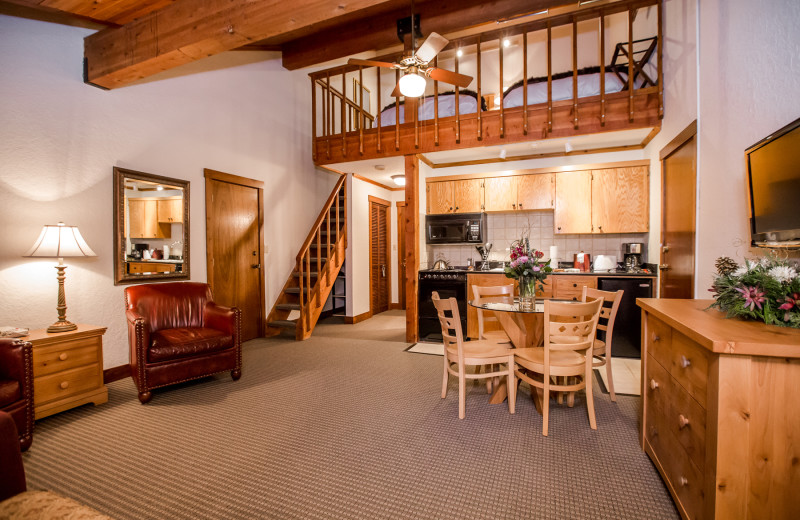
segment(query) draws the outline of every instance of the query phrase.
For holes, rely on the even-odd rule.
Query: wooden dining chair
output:
[[[616,316],[624,290],[612,292],[593,289],[584,286],[581,301],[585,302],[597,299],[603,300],[597,330],[597,335],[601,335],[602,330],[605,339],[595,338],[593,349],[593,368],[606,367],[606,375],[610,397],[612,401],[616,402],[616,397],[613,383],[611,357],[612,335]]]
[[[596,425],[592,389],[592,350],[602,303],[602,299],[586,303],[555,302],[550,300],[544,300],[544,347],[518,349],[514,350],[515,366],[515,377],[511,380],[515,385],[518,378],[527,382],[533,387],[542,389],[544,394],[542,406],[543,424],[542,434],[548,436],[550,392],[574,392],[585,388],[590,427],[596,430]],[[516,387],[510,387],[509,396],[516,394]],[[533,376],[537,374],[541,375],[541,380]]]
[[[513,350],[508,346],[481,340],[468,342],[464,341],[459,311],[456,298],[440,299],[438,293],[434,291],[432,297],[441,324],[444,347],[444,363],[442,393],[442,399],[446,398],[448,389],[449,378],[451,374],[458,378],[459,388],[459,419],[463,419],[465,415],[466,380],[506,377],[509,390],[514,387],[514,357]],[[490,369],[474,373],[467,373],[466,368],[470,366],[490,366],[499,365],[496,370]],[[513,414],[515,410],[515,394],[509,392],[508,399],[509,412]]]
[[[497,302],[513,304],[514,284],[494,286],[474,286],[472,287],[475,300],[480,303]],[[494,313],[485,313],[481,308],[477,308],[479,339],[490,341],[496,343],[509,343],[511,342],[507,334],[501,328],[498,330],[486,330],[486,323],[495,323],[499,325],[499,321],[494,315]]]

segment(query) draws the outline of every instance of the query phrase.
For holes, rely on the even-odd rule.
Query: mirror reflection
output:
[[[115,249],[118,253],[116,263],[117,283],[132,283],[150,279],[173,279],[188,278],[188,182],[123,169],[115,167],[115,216],[117,233]]]

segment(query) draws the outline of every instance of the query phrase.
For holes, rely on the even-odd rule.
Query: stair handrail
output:
[[[326,215],[330,212],[331,207],[335,201],[347,177],[342,176],[333,189],[328,199],[324,205],[318,217],[313,225],[296,258],[297,262],[300,263],[305,253],[311,245],[316,234],[325,219]],[[345,214],[347,210],[345,204]]]

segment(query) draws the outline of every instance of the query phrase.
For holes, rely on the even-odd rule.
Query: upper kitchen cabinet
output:
[[[464,180],[431,182],[427,183],[427,214],[458,213],[473,213],[482,211],[483,199],[482,179],[469,179]]]
[[[592,182],[591,171],[566,171],[556,173],[555,201],[554,222],[556,233],[567,234],[587,234],[592,233]]]
[[[490,177],[485,179],[485,211],[492,212],[530,210],[544,210],[553,209],[554,203],[554,178],[551,173],[544,174],[508,176],[502,177]]]
[[[127,198],[129,215],[128,218],[130,238],[170,238],[171,233],[169,227],[160,226],[158,216],[158,206],[156,198]]]
[[[161,199],[157,199],[157,206],[158,222],[163,223],[183,223],[183,204],[182,198],[176,197],[177,198]]]
[[[489,212],[512,211],[517,210],[517,194],[516,177],[508,176],[504,177],[492,177],[484,179],[484,185],[485,211]]]
[[[592,222],[595,233],[614,233],[645,232],[649,231],[649,173],[647,167],[634,167],[599,170],[593,170],[592,187]]]

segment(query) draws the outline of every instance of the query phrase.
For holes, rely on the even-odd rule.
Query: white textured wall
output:
[[[746,167],[744,150],[800,116],[800,3],[796,0],[775,0],[754,4],[745,0],[704,0],[700,2],[699,107],[699,188],[698,241],[696,294],[705,294],[714,273],[714,260],[719,256],[728,255],[740,261],[749,248],[749,234],[746,189]]]
[[[191,264],[193,281],[206,281],[204,188],[203,168],[210,168],[265,181],[265,221],[267,305],[271,306],[293,266],[294,256],[336,178],[314,170],[310,155],[310,104],[306,74],[284,71],[276,54],[229,53],[209,58],[141,84],[107,92],[82,83],[83,40],[90,30],[0,16],[0,163],[0,222],[3,246],[0,252],[0,324],[40,328],[55,322],[56,286],[54,260],[21,258],[45,224],[61,221],[78,226],[98,257],[67,260],[67,317],[73,321],[108,326],[104,347],[105,367],[128,363],[127,333],[124,320],[122,286],[113,286],[112,233],[112,166],[118,166],[191,181]]]

